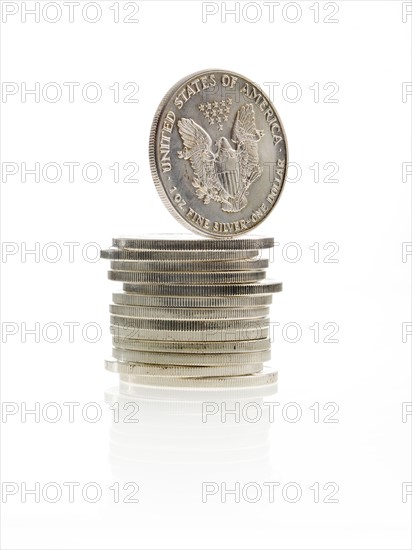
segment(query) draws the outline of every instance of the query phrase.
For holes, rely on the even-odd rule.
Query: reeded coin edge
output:
[[[114,304],[110,304],[109,309],[110,315],[141,319],[198,320],[231,320],[240,319],[244,320],[253,319],[258,319],[264,317],[268,317],[270,313],[270,306],[262,306],[242,308],[183,308],[177,307],[173,308],[163,307],[146,307]]]
[[[192,272],[182,271],[176,271],[172,272],[168,271],[160,272],[129,270],[115,270],[112,269],[108,271],[108,279],[113,281],[130,283],[145,284],[180,284],[184,285],[199,284],[234,284],[253,283],[264,280],[266,276],[266,269],[261,269],[238,271],[196,271]]]
[[[169,366],[156,364],[140,363],[136,361],[121,361],[114,358],[105,359],[105,369],[114,373],[140,376],[167,377],[192,378],[238,376],[244,376],[259,373],[263,370],[263,363],[257,363],[240,365],[208,366],[175,365]]]
[[[261,364],[271,360],[271,349],[259,352],[228,353],[224,354],[214,353],[210,354],[206,353],[189,354],[172,352],[163,352],[154,350],[149,352],[136,350],[127,350],[116,348],[112,348],[112,357],[119,362],[128,362],[167,366],[190,366],[194,367],[211,366],[234,366],[251,365],[256,363]]]
[[[268,315],[261,318],[241,319],[221,319],[209,320],[197,319],[193,320],[187,319],[169,319],[141,318],[110,314],[110,322],[112,326],[116,326],[124,328],[137,329],[165,330],[170,331],[189,332],[219,330],[224,330],[226,331],[246,328],[267,327],[270,323],[270,319]]]
[[[160,386],[172,386],[186,388],[200,388],[204,387],[219,388],[226,388],[230,387],[237,388],[243,387],[244,388],[261,386],[262,387],[274,385],[278,382],[278,375],[277,371],[271,371],[263,369],[260,373],[242,376],[199,378],[190,378],[157,376],[157,377],[146,375],[134,375],[120,374],[119,378],[121,382],[129,384]]]
[[[260,259],[258,260],[227,260],[194,261],[176,260],[172,261],[162,260],[152,261],[130,260],[110,260],[110,270],[115,271],[128,271],[148,273],[179,273],[216,273],[262,271],[266,270],[269,266],[269,259]]]
[[[240,296],[233,295],[229,296],[169,296],[141,294],[122,292],[112,294],[112,300],[114,304],[138,307],[194,308],[198,309],[209,308],[221,309],[230,308],[245,308],[263,306],[270,306],[273,302],[271,293],[260,294],[256,295]]]
[[[204,353],[210,355],[214,354],[219,355],[261,352],[270,351],[271,347],[271,343],[269,338],[230,341],[230,340],[217,342],[211,341],[174,341],[130,339],[126,337],[122,337],[118,340],[113,334],[112,339],[112,345],[114,349],[134,351],[149,352],[156,350],[160,353],[173,353],[195,355]]]
[[[214,297],[247,296],[265,294],[270,294],[283,291],[282,283],[271,282],[267,279],[264,280],[250,283],[239,284],[235,283],[221,284],[198,284],[184,285],[160,283],[159,284],[147,283],[123,283],[123,289],[126,293],[161,296]]]
[[[234,249],[194,250],[187,249],[183,250],[170,249],[166,250],[136,249],[112,247],[100,250],[100,258],[115,261],[145,261],[160,262],[165,261],[178,263],[182,261],[187,262],[200,263],[206,261],[214,262],[225,261],[253,261],[256,259],[265,259],[259,256],[259,255],[264,248],[258,249]]]
[[[122,250],[135,250],[174,251],[178,252],[191,251],[195,252],[200,251],[219,251],[223,253],[228,250],[232,251],[237,250],[242,251],[244,250],[273,248],[275,244],[274,237],[257,236],[239,237],[224,240],[205,237],[195,239],[196,235],[189,235],[193,238],[167,239],[160,237],[151,237],[148,235],[140,237],[122,236],[112,238],[112,247]]]

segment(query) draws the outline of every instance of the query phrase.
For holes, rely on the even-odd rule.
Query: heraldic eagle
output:
[[[199,125],[191,119],[183,118],[178,121],[178,129],[184,146],[183,150],[178,152],[178,157],[190,161],[194,174],[193,184],[196,189],[196,194],[207,205],[212,200],[220,203],[223,211],[230,212],[237,212],[243,209],[247,204],[248,188],[261,176],[262,170],[259,165],[258,144],[264,133],[256,128],[253,104],[246,104],[239,108],[233,125],[231,140],[236,146],[235,150],[225,137],[221,137],[215,142],[216,152],[212,151],[213,141],[207,132]]]

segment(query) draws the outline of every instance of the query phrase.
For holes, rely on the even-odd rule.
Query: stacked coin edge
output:
[[[119,374],[120,380],[129,383],[171,387],[249,387],[276,384],[277,372],[263,364],[270,360],[269,313],[273,293],[282,290],[282,284],[265,279],[268,262],[264,252],[275,245],[272,237],[253,237],[222,240],[194,238],[190,235],[168,236],[121,237],[113,239],[112,247],[101,252],[101,257],[110,260],[109,279],[123,283],[123,292],[114,293],[110,310],[113,356],[105,361],[105,369]]]

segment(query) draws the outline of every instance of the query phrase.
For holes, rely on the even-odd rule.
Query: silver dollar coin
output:
[[[141,250],[112,247],[106,250],[101,250],[100,258],[118,261],[173,262],[177,264],[185,261],[196,262],[200,264],[204,261],[210,262],[213,261],[238,261],[258,259],[263,256],[260,250],[214,250]]]
[[[130,326],[110,325],[110,331],[114,339],[114,346],[118,347],[117,343],[120,343],[126,340],[133,340],[137,341],[142,340],[184,342],[206,342],[245,341],[269,338],[269,326],[263,326],[252,321],[244,326],[238,325],[232,328],[226,327],[209,328],[194,330],[190,328],[188,330],[166,327],[163,329],[157,327],[153,328],[143,328]]]
[[[170,331],[189,332],[193,333],[197,331],[220,331],[241,330],[245,328],[260,328],[267,327],[270,322],[268,317],[249,319],[219,319],[215,320],[211,319],[207,320],[164,319],[142,318],[117,315],[111,315],[110,318],[111,325],[121,327],[133,329],[161,330]]]
[[[222,271],[220,272],[233,271],[262,270],[268,268],[270,262],[266,259],[259,259],[257,260],[249,260],[227,261],[223,260],[215,261],[164,261],[142,261],[138,260],[134,261],[122,261],[118,260],[110,262],[110,268],[115,271],[133,271],[157,273],[172,272],[209,272]]]
[[[140,375],[178,377],[190,378],[205,377],[238,376],[243,376],[261,372],[263,369],[263,364],[259,363],[236,365],[199,366],[181,365],[165,365],[142,363],[134,361],[121,361],[114,358],[105,359],[105,369],[119,374]]]
[[[160,104],[152,124],[149,146],[149,157],[153,178],[161,199],[169,211],[186,227],[198,233],[216,238],[226,238],[244,234],[260,224],[272,210],[279,198],[285,181],[287,162],[287,148],[285,132],[276,110],[269,98],[256,84],[243,76],[232,72],[217,69],[203,71],[187,76],[171,88]]]
[[[244,296],[273,293],[282,291],[282,284],[267,279],[263,281],[247,284],[225,284],[221,285],[217,284],[185,285],[156,283],[123,283],[123,290],[127,293],[134,293],[155,296],[176,296],[215,297],[219,296],[223,297],[240,296]]]
[[[253,308],[261,306],[269,306],[272,302],[272,295],[268,294],[244,296],[180,296],[144,295],[123,292],[111,294],[114,304],[123,305],[145,307],[178,308]]]
[[[245,271],[233,271],[221,272],[217,271],[205,272],[160,272],[130,271],[110,270],[108,273],[108,279],[115,281],[119,281],[131,283],[156,284],[178,284],[182,285],[207,284],[229,284],[254,283],[264,279],[266,274],[264,270]]]
[[[123,236],[112,239],[112,246],[123,251],[125,249],[130,250],[168,251],[173,250],[179,252],[190,251],[194,252],[199,251],[225,251],[246,250],[268,248],[272,248],[276,245],[273,237],[253,236],[231,240],[218,240],[214,238],[207,239],[205,238],[201,239],[192,233],[190,234],[158,234],[139,236]]]
[[[109,306],[111,315],[119,315],[124,317],[137,318],[168,319],[196,320],[240,319],[250,319],[266,317],[270,314],[269,307],[264,306],[243,308],[183,308],[177,307],[173,308],[161,307],[147,307],[112,304]]]
[[[269,338],[255,339],[257,340],[250,339],[242,341],[224,341],[218,342],[186,341],[178,341],[142,340],[117,336],[115,330],[112,342],[114,348],[125,350],[133,350],[145,352],[153,352],[153,351],[171,354],[187,354],[191,355],[198,354],[216,354],[220,355],[225,354],[251,353],[269,351],[271,346]]]
[[[113,348],[112,353],[114,358],[119,361],[160,365],[197,366],[220,366],[222,367],[230,365],[251,365],[257,363],[261,364],[271,359],[271,354],[270,350],[253,353],[243,353],[233,354],[229,353],[223,354],[192,354],[188,353],[184,354],[159,352],[155,349],[155,351],[145,352],[134,350],[125,350],[117,348]]]
[[[127,384],[149,385],[170,387],[171,386],[197,388],[238,388],[243,387],[250,388],[256,386],[273,386],[277,383],[278,373],[269,367],[264,367],[262,371],[254,374],[238,376],[225,376],[203,377],[186,377],[154,376],[119,373],[120,381]]]

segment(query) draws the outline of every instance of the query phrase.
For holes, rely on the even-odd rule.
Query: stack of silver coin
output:
[[[183,78],[167,92],[155,113],[149,139],[149,160],[154,184],[165,207],[182,225],[201,236],[172,236],[115,238],[111,249],[103,251],[102,257],[111,260],[109,278],[123,283],[123,292],[115,293],[110,307],[114,357],[106,361],[106,368],[120,374],[122,381],[168,386],[235,387],[272,384],[276,382],[276,373],[262,366],[270,358],[269,311],[273,293],[281,290],[281,284],[266,280],[267,260],[262,252],[274,246],[273,238],[243,237],[267,218],[279,200],[285,181],[288,157],[285,133],[278,114],[269,97],[251,80],[235,72],[215,69],[202,71]]]
[[[269,310],[273,293],[281,290],[282,285],[265,278],[268,265],[265,251],[274,246],[274,238],[250,238],[221,240],[172,235],[113,239],[113,246],[101,253],[102,258],[110,260],[109,279],[123,283],[123,291],[114,293],[110,311],[110,326],[113,344],[112,357],[104,362],[108,370],[120,374],[121,381],[168,386],[179,386],[226,387],[276,383],[276,373],[264,367],[264,363],[270,359]]]

